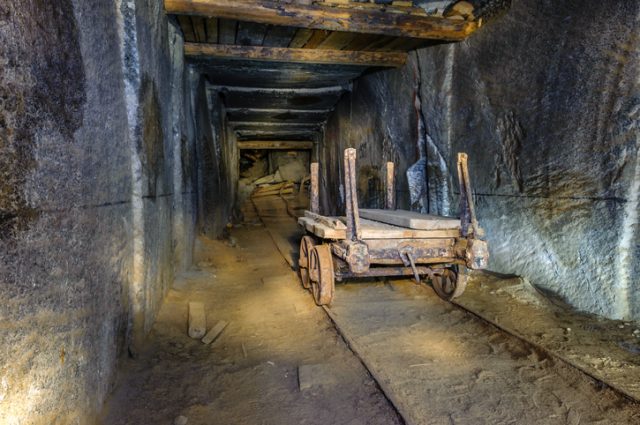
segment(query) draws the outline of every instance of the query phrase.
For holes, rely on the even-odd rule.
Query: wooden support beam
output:
[[[269,96],[298,95],[314,96],[325,95],[339,95],[351,89],[347,84],[343,85],[329,86],[313,88],[276,88],[254,87],[220,85],[212,85],[209,86],[209,90],[236,93],[247,93],[253,95],[271,95]]]
[[[229,123],[234,129],[238,130],[283,129],[295,130],[304,129],[318,130],[322,125],[322,123],[306,123],[302,122],[298,123],[294,122],[283,122],[261,121],[234,121],[230,120]]]
[[[259,139],[260,140],[307,140],[315,137],[319,135],[317,130],[308,130],[302,129],[290,131],[288,130],[279,130],[235,130],[235,133],[239,140],[247,141]]]
[[[268,108],[225,108],[226,112],[230,114],[237,113],[253,113],[276,114],[294,114],[298,115],[311,114],[328,114],[334,109],[290,109]]]
[[[344,174],[346,217],[347,223],[346,236],[347,240],[358,241],[362,239],[357,193],[356,160],[356,149],[352,148],[347,148],[344,152]]]
[[[312,213],[319,214],[319,162],[313,162],[310,166],[310,208]]]
[[[309,150],[313,148],[313,142],[309,141],[238,141],[237,144],[239,149],[243,150],[250,149],[260,150],[264,149],[273,150]]]
[[[394,162],[386,162],[386,173],[385,190],[386,194],[385,199],[385,205],[386,209],[391,210],[395,210],[395,166]]]
[[[186,57],[266,61],[271,62],[283,62],[366,66],[397,67],[403,66],[407,59],[407,54],[403,52],[387,52],[353,51],[311,49],[250,46],[220,45],[197,43],[185,43],[185,53]]]
[[[389,13],[377,10],[365,10],[354,8],[339,8],[315,4],[309,5],[294,3],[278,2],[271,0],[164,0],[165,11],[171,14],[193,15],[209,17],[215,17],[279,25],[322,30],[377,34],[391,36],[458,41],[464,39],[478,28],[478,23],[471,21],[456,20],[439,17],[427,16],[411,13]]]

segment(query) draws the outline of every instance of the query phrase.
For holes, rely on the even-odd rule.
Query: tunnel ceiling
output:
[[[349,2],[345,0],[284,2],[261,0],[165,0],[165,11],[176,16],[184,35],[186,57],[210,82],[210,96],[220,95],[224,102],[228,120],[240,141],[305,141],[316,140],[336,103],[349,88],[352,81],[370,68],[400,67],[406,60],[408,51],[437,42],[463,40],[481,25],[463,9],[461,13],[451,2],[422,0],[412,3],[407,1]]]

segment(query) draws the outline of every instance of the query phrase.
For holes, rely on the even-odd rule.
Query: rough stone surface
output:
[[[318,154],[320,165],[320,178],[323,189],[321,193],[321,212],[328,214],[344,213],[343,150],[352,147],[357,149],[358,184],[359,200],[362,207],[371,208],[382,208],[384,204],[384,167],[387,161],[395,161],[397,178],[396,191],[398,206],[409,207],[409,198],[406,171],[419,157],[419,148],[417,144],[417,115],[412,101],[418,82],[415,67],[407,66],[400,69],[375,73],[354,82],[353,91],[344,95],[336,107],[335,113],[331,116],[325,128],[323,149]]]
[[[236,200],[236,190],[239,177],[238,165],[239,161],[239,151],[234,142],[236,137],[227,125],[225,109],[222,100],[217,91],[207,90],[207,84],[204,77],[194,72],[192,76],[192,91],[196,108],[196,132],[199,159],[198,166],[198,228],[201,233],[212,238],[220,237],[231,216]]]
[[[332,214],[342,209],[340,198],[341,151],[348,146],[359,150],[360,202],[367,207],[379,206],[383,197],[377,182],[383,160],[398,161],[398,207],[410,207],[405,172],[408,166],[426,157],[426,206],[429,213],[457,214],[457,178],[455,174],[455,154],[460,151],[468,152],[480,223],[486,228],[494,271],[521,275],[580,309],[612,318],[640,318],[639,223],[640,68],[638,41],[640,5],[630,2],[569,1],[561,2],[524,0],[515,2],[508,14],[477,32],[464,43],[439,45],[417,51],[403,69],[374,73],[357,82],[352,95],[344,97],[326,128],[324,158],[327,188],[323,206]]]
[[[160,2],[138,0],[113,2],[66,0],[51,2],[20,0],[0,3],[0,300],[0,424],[75,424],[94,423],[113,384],[118,357],[135,352],[136,342],[148,332],[174,273],[190,264],[195,225],[195,139],[190,124],[180,37],[174,25],[168,23]]]

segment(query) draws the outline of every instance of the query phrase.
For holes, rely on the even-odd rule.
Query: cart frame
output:
[[[360,216],[356,190],[356,149],[349,148],[344,151],[345,218],[328,217],[319,214],[319,163],[311,163],[310,208],[298,221],[307,231],[300,244],[299,270],[303,287],[310,289],[318,306],[330,304],[334,297],[335,280],[370,277],[413,276],[419,284],[423,275],[429,277],[437,294],[448,301],[459,296],[465,291],[468,276],[467,269],[486,269],[489,255],[486,242],[481,239],[483,232],[476,219],[468,172],[467,155],[463,153],[458,154],[457,168],[460,188],[460,219],[455,228],[445,229],[419,230],[364,220]],[[385,210],[395,210],[394,163],[388,162],[386,166]]]

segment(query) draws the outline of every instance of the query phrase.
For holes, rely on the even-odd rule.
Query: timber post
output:
[[[318,214],[319,212],[319,166],[318,162],[312,162],[310,168],[310,208],[313,213]]]

